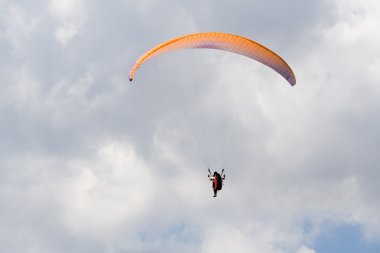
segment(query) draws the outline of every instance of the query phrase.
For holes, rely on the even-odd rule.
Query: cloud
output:
[[[315,253],[315,251],[314,250],[304,246],[303,246],[296,252],[299,253]]]
[[[52,18],[58,20],[59,24],[55,31],[55,36],[59,43],[64,46],[72,40],[80,31],[86,20],[86,5],[85,1],[65,1],[65,2],[53,0],[49,4],[49,12]]]
[[[378,194],[379,108],[379,37],[377,33],[379,5],[374,1],[367,3],[351,0],[338,0],[333,2],[317,2],[291,1],[286,4],[254,1],[209,1],[205,3],[166,1],[162,3],[151,1],[121,1],[110,3],[98,1],[37,1],[32,4],[21,1],[1,1],[0,28],[0,159],[0,223],[0,251],[77,252],[213,252],[218,249],[227,252],[317,252],[312,243],[325,232],[322,228],[326,221],[358,225],[367,240],[377,241],[380,235]],[[286,59],[297,75],[297,86],[291,87],[278,75],[260,64],[240,56],[208,50],[175,53],[152,60],[139,70],[133,83],[128,82],[128,70],[141,54],[156,44],[182,34],[213,30],[242,34],[268,46]],[[217,199],[213,198],[206,167],[219,170],[225,164],[227,180]]]

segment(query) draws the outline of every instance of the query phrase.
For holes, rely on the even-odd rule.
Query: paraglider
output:
[[[212,186],[214,194],[213,197],[217,197],[217,191],[221,190],[224,183],[225,177],[224,170],[223,168],[221,174],[220,174],[216,171],[215,170],[212,176],[210,169],[208,169],[209,173],[208,177],[211,182],[212,180]]]
[[[191,34],[172,39],[156,46],[142,55],[136,62],[129,72],[129,80],[132,81],[137,70],[143,63],[159,55],[169,52],[185,49],[205,48],[222,50],[232,52],[249,57],[269,67],[274,70],[282,76],[293,86],[296,84],[296,79],[292,70],[286,62],[278,55],[266,47],[250,39],[237,35],[215,32],[208,32],[202,33]]]
[[[169,40],[154,47],[140,56],[130,70],[129,75],[129,81],[133,80],[136,72],[144,63],[153,58],[169,52],[187,49],[198,49],[202,48],[207,49],[216,49],[236,53],[248,57],[265,65],[279,74],[293,87],[296,83],[296,78],[288,63],[277,54],[268,48],[250,39],[238,35],[216,32],[205,32],[186,35]],[[210,169],[208,177],[211,182],[215,198],[217,195],[217,191],[221,190],[225,179],[224,170],[223,168],[221,175],[216,170],[212,175]]]

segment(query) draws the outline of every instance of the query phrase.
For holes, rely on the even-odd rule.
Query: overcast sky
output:
[[[162,0],[117,0],[113,1],[67,0],[0,0],[0,252],[38,252],[175,253],[253,252],[268,253],[380,253],[380,32],[380,2],[375,0],[290,1],[226,0],[194,1]],[[276,72],[246,57],[216,50],[190,50],[163,55],[148,62],[138,70],[132,83],[128,79],[129,70],[139,56],[157,44],[181,35],[208,31],[217,31],[242,35],[265,45],[283,57],[296,73],[297,85],[292,87]],[[226,169],[226,180],[222,191],[214,199],[206,168],[217,170]]]

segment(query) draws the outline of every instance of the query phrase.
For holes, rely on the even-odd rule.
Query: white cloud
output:
[[[147,167],[144,163],[136,154],[133,147],[124,142],[110,141],[97,148],[97,154],[92,161],[72,161],[67,165],[72,171],[75,170],[76,174],[62,185],[59,196],[62,202],[64,219],[70,229],[75,233],[98,234],[102,236],[106,236],[131,223],[135,222],[146,211],[152,196],[155,183]]]
[[[73,39],[73,38],[78,32],[77,30],[70,28],[62,27],[58,27],[55,33],[56,39],[64,46]]]
[[[74,37],[82,31],[82,27],[85,23],[87,18],[88,8],[86,1],[83,0],[79,1],[71,1],[73,0],[65,1],[51,0],[49,3],[49,12],[52,18],[58,20],[59,24],[56,28],[54,34],[59,43],[60,43],[64,46],[68,44]]]
[[[305,246],[303,246],[296,252],[299,253],[315,253],[315,250],[309,248]]]
[[[310,246],[319,233],[319,226],[328,220],[361,225],[367,238],[377,240],[380,235],[378,170],[379,128],[379,53],[380,37],[378,32],[379,4],[375,1],[338,0],[333,3],[291,1],[277,10],[272,2],[265,3],[257,1],[233,3],[211,1],[200,7],[191,3],[175,3],[175,8],[168,8],[172,1],[162,5],[148,1],[101,2],[52,0],[28,7],[26,2],[1,1],[0,50],[4,56],[0,60],[0,117],[0,215],[0,235],[0,250],[5,252],[34,250],[50,252],[179,252],[277,252],[315,253]],[[298,83],[292,88],[276,73],[248,59],[230,54],[200,51],[174,54],[152,61],[141,69],[132,85],[128,81],[128,68],[143,50],[172,36],[205,29],[241,33],[270,47],[286,59],[295,71]],[[218,197],[214,200],[196,139],[191,131],[199,133],[198,141],[213,168],[219,168],[221,147],[240,136],[244,139],[239,145],[231,144],[236,151],[226,171],[227,180]],[[159,108],[162,96],[172,98],[167,109]],[[274,15],[261,16],[259,11],[272,9]],[[180,119],[183,103],[188,113]],[[310,231],[304,231],[304,221],[310,223]],[[184,96],[177,95],[184,86]]]

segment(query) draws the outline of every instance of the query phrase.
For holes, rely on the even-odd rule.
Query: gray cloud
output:
[[[378,95],[379,39],[373,29],[377,24],[377,2],[369,6],[355,1],[340,3],[292,1],[284,3],[249,1],[209,1],[205,3],[169,1],[116,1],[112,3],[97,1],[0,1],[0,90],[0,250],[10,252],[198,252],[213,252],[221,249],[225,252],[313,252],[310,241],[318,235],[318,227],[326,220],[360,224],[367,238],[378,240],[380,232],[377,173],[379,143]],[[203,31],[223,31],[245,35],[268,46],[285,58],[296,72],[298,84],[291,88],[272,71],[244,57],[212,51],[197,50],[175,53],[152,60],[140,69],[132,83],[128,81],[128,70],[142,53],[156,44],[179,35]],[[226,166],[227,180],[217,199],[213,199],[205,165],[215,169]],[[311,224],[311,231],[304,231],[305,220]]]

